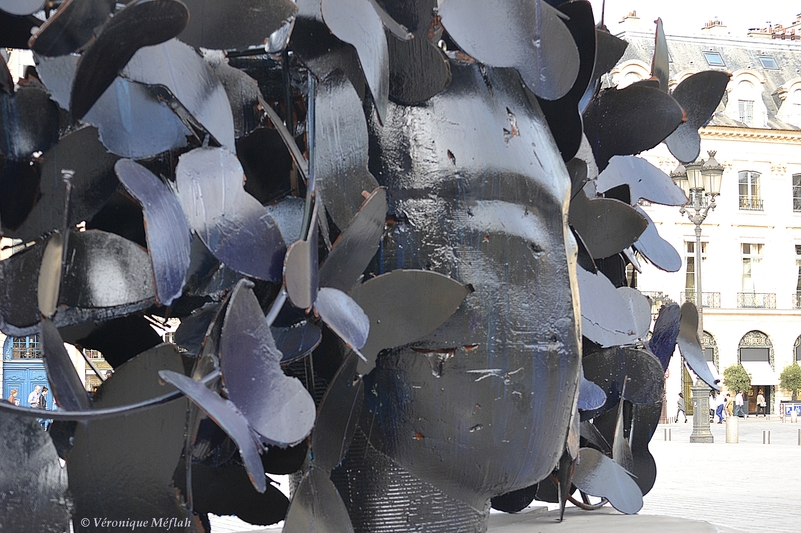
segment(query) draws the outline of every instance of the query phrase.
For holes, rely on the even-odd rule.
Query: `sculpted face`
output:
[[[389,211],[396,221],[379,250],[380,269],[422,268],[440,272],[475,288],[453,317],[430,336],[409,345],[380,353],[375,370],[365,378],[366,406],[360,429],[380,456],[389,458],[401,474],[371,472],[384,478],[371,483],[377,491],[395,487],[402,493],[409,477],[484,514],[489,497],[528,486],[548,476],[561,456],[577,393],[580,360],[574,240],[566,224],[570,180],[533,95],[525,91],[514,71],[454,65],[452,83],[446,91],[419,107],[390,106],[384,126],[372,123],[371,161],[382,166],[370,169],[382,185],[388,186]],[[358,478],[358,462],[351,456],[342,468]]]

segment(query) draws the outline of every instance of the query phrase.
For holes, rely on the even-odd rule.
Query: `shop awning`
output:
[[[767,361],[742,361],[741,363],[746,370],[751,376],[751,385],[761,386],[779,385],[779,378]]]

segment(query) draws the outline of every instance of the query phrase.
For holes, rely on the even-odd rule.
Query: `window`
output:
[[[796,340],[794,345],[795,361],[797,362],[801,362],[801,336],[799,336]]]
[[[742,171],[738,173],[739,179],[739,210],[752,210],[763,211],[763,206],[760,196],[759,178],[760,176],[759,172],[748,171]]]
[[[797,309],[801,308],[801,245],[796,244],[795,247],[796,260],[797,280],[797,284],[796,291],[795,295],[793,299],[794,306],[793,307]]]
[[[801,174],[795,174],[792,176],[793,190],[793,212],[801,212]]]
[[[749,126],[753,126],[753,118],[754,100],[738,100],[739,114],[739,121]]]
[[[759,60],[763,68],[773,70],[778,70],[778,66],[774,58],[769,56],[759,56]]]
[[[759,271],[761,265],[762,251],[762,244],[746,243],[741,243],[742,255],[742,262],[743,266],[742,273],[742,291],[745,293],[755,293],[758,285]]]
[[[725,67],[725,64],[720,53],[716,52],[704,52],[704,56],[709,66],[718,67]]]
[[[692,302],[698,305],[696,297],[696,270],[695,241],[685,241],[685,263],[686,267],[685,276],[685,288],[683,300]],[[706,260],[706,242],[702,242],[701,247],[702,261]],[[704,300],[704,305],[707,306],[708,302]]]
[[[95,360],[99,360],[104,358],[101,352],[97,350],[89,349],[85,349],[84,352],[87,358]]]
[[[175,333],[172,331],[168,331],[164,333],[163,338],[164,342],[169,343],[174,343]]]
[[[38,359],[42,358],[41,350],[38,335],[33,335],[33,336],[13,338],[12,355],[12,359]]]

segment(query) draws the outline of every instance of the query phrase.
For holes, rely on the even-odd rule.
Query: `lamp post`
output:
[[[671,174],[671,178],[689,197],[689,205],[681,206],[680,213],[686,215],[695,226],[695,301],[698,310],[699,340],[703,340],[703,312],[701,227],[710,210],[714,210],[716,206],[715,199],[720,193],[723,169],[715,158],[716,151],[708,151],[709,160],[699,159],[684,166],[680,165]],[[689,442],[713,442],[714,438],[710,430],[709,419],[709,387],[698,378],[692,388],[694,414],[693,429]],[[703,200],[708,197],[708,201],[705,206]]]

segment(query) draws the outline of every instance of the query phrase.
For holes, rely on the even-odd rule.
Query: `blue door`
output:
[[[3,348],[3,382],[2,386],[3,398],[8,398],[12,389],[17,389],[21,406],[28,406],[27,398],[37,384],[41,387],[47,386],[50,390],[37,336],[30,336],[22,338],[6,337]],[[52,390],[46,396],[48,409],[53,409],[53,401]]]

